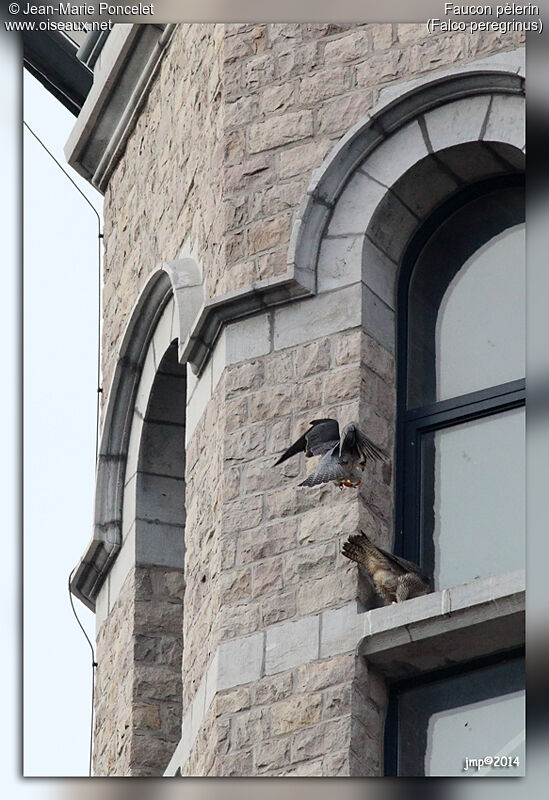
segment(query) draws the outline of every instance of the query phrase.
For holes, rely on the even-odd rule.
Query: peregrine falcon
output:
[[[331,481],[341,488],[345,487],[356,488],[361,484],[361,474],[368,460],[373,462],[384,458],[382,451],[353,423],[347,424],[340,435],[338,422],[333,419],[325,418],[312,421],[308,430],[278,459],[275,466],[299,452],[305,452],[306,457],[322,456],[315,470],[299,485],[310,487]]]
[[[351,534],[343,545],[342,554],[365,569],[372,579],[376,590],[386,605],[427,594],[432,590],[429,578],[416,564],[394,555],[373,544],[361,530],[360,534]]]

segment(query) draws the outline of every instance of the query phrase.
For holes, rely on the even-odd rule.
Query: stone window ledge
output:
[[[500,651],[505,651],[524,644],[525,612],[525,570],[517,570],[467,583],[421,597],[368,612],[364,621],[364,636],[359,643],[358,651],[372,666],[377,667],[388,679],[398,679],[464,662]]]

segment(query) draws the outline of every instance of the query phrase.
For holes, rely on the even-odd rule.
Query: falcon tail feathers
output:
[[[363,532],[356,534],[351,534],[343,545],[342,554],[348,558],[363,566],[371,573],[375,570],[385,568],[389,566],[385,557],[380,551],[368,538]]]

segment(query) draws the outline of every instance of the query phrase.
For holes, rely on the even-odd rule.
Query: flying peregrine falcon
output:
[[[376,590],[386,605],[427,594],[432,590],[429,578],[416,564],[394,555],[373,544],[361,530],[360,534],[351,534],[343,545],[342,554],[365,569],[372,579]]]
[[[340,435],[338,422],[333,419],[326,418],[312,421],[308,430],[278,459],[275,466],[299,452],[305,452],[306,457],[322,456],[315,470],[299,485],[311,487],[331,481],[341,488],[344,486],[354,488],[359,486],[362,478],[361,474],[368,460],[373,462],[384,458],[383,452],[358,428],[356,423],[347,424]]]

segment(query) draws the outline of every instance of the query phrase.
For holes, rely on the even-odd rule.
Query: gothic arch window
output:
[[[524,189],[522,176],[516,173],[476,183],[457,193],[424,223],[406,250],[400,277],[398,304],[398,431],[397,528],[400,550],[408,557],[422,564],[433,577],[435,590],[524,566],[524,381],[525,311]]]
[[[110,611],[131,565],[138,562],[182,568],[184,559],[185,491],[184,482],[185,460],[186,365],[182,360],[180,343],[186,340],[203,298],[202,278],[198,265],[189,257],[163,263],[150,275],[137,300],[123,336],[109,391],[97,468],[94,530],[93,537],[75,570],[70,590],[97,614],[97,619],[102,621]]]

